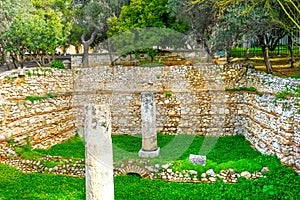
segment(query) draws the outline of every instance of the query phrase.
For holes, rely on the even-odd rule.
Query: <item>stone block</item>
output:
[[[206,156],[205,156],[190,154],[189,157],[189,162],[190,162],[194,164],[199,164],[205,166],[206,164]]]

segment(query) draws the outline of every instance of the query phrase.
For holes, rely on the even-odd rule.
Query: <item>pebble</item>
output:
[[[214,182],[216,182],[216,178],[214,177],[209,177],[209,181]]]
[[[213,169],[210,169],[206,171],[206,174],[210,176],[215,176],[215,171],[214,173]]]
[[[171,173],[172,171],[172,169],[167,169],[167,173]]]
[[[241,176],[245,177],[246,179],[250,179],[252,175],[251,174],[251,173],[247,171],[243,171],[241,174]]]
[[[270,171],[268,167],[263,167],[261,171],[262,172],[269,172]]]

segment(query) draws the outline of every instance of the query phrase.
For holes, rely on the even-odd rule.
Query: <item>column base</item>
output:
[[[146,151],[142,149],[138,152],[138,156],[144,158],[153,158],[158,156],[160,152],[160,148],[158,146],[158,149],[153,151]]]

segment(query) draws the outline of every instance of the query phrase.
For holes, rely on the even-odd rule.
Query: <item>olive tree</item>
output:
[[[77,12],[75,22],[72,29],[77,31],[72,32],[75,37],[80,35],[80,39],[83,46],[83,57],[82,66],[87,68],[89,64],[88,59],[89,47],[95,42],[98,37],[103,39],[97,42],[100,42],[107,37],[106,33],[108,29],[107,23],[107,19],[111,17],[118,16],[120,12],[122,5],[128,3],[128,1],[116,0],[87,0],[80,2],[77,7]]]

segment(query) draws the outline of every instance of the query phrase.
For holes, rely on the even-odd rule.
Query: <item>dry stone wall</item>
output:
[[[48,148],[55,144],[60,143],[67,140],[75,134],[75,115],[72,109],[73,73],[72,71],[44,68],[33,69],[10,71],[0,74],[0,95],[1,99],[0,112],[0,134],[7,139],[12,139],[19,144],[22,145],[29,141],[34,148]]]
[[[284,79],[261,73],[259,73],[252,69],[250,69],[245,77],[246,81],[246,86],[250,87],[250,86],[254,87],[263,94],[262,96],[254,93],[244,92],[244,106],[245,104],[244,115],[245,123],[244,127],[245,132],[243,133],[246,137],[256,149],[265,154],[276,155],[284,165],[293,167],[300,174],[300,108],[300,98],[292,97],[295,94],[299,94],[300,82],[294,79]],[[279,93],[289,91],[291,96],[287,95],[285,99],[277,99],[276,97]]]
[[[202,135],[216,135],[220,136],[241,133],[240,129],[243,125],[239,115],[239,111],[243,105],[234,103],[240,98],[243,98],[238,94],[226,94],[225,88],[230,87],[232,82],[236,82],[240,72],[233,70],[223,73],[222,67],[212,66],[191,67],[183,66],[173,66],[169,67],[103,67],[88,69],[82,69],[76,74],[74,104],[78,110],[78,126],[83,127],[82,123],[84,118],[82,109],[85,104],[96,103],[96,104],[107,103],[111,104],[113,134],[137,134],[141,133],[141,123],[140,106],[141,92],[154,92],[157,106],[157,127],[158,131],[168,134],[187,133]],[[243,69],[242,67],[237,66],[237,68]]]
[[[299,99],[290,95],[283,99],[276,99],[276,95],[283,91],[298,93],[295,89],[300,87],[299,81],[292,79],[285,79],[274,77],[244,66],[236,65],[217,66],[213,65],[203,66],[176,66],[154,67],[126,67],[122,66],[110,67],[106,66],[71,70],[43,69],[27,72],[15,71],[5,72],[0,75],[0,138],[12,138],[20,144],[25,144],[28,137],[34,147],[46,148],[52,145],[66,140],[75,134],[76,130],[81,134],[85,116],[83,111],[84,105],[92,103],[109,103],[112,119],[112,134],[141,134],[141,92],[155,92],[157,130],[166,134],[180,134],[185,133],[201,135],[214,135],[221,136],[237,134],[243,134],[251,143],[253,147],[266,154],[275,154],[283,164],[290,166],[300,173],[300,141],[299,132],[300,128]],[[55,97],[32,101],[24,100],[28,96],[44,96],[51,92],[57,94]],[[241,88],[255,87],[258,92],[244,91],[227,91],[228,88]]]

